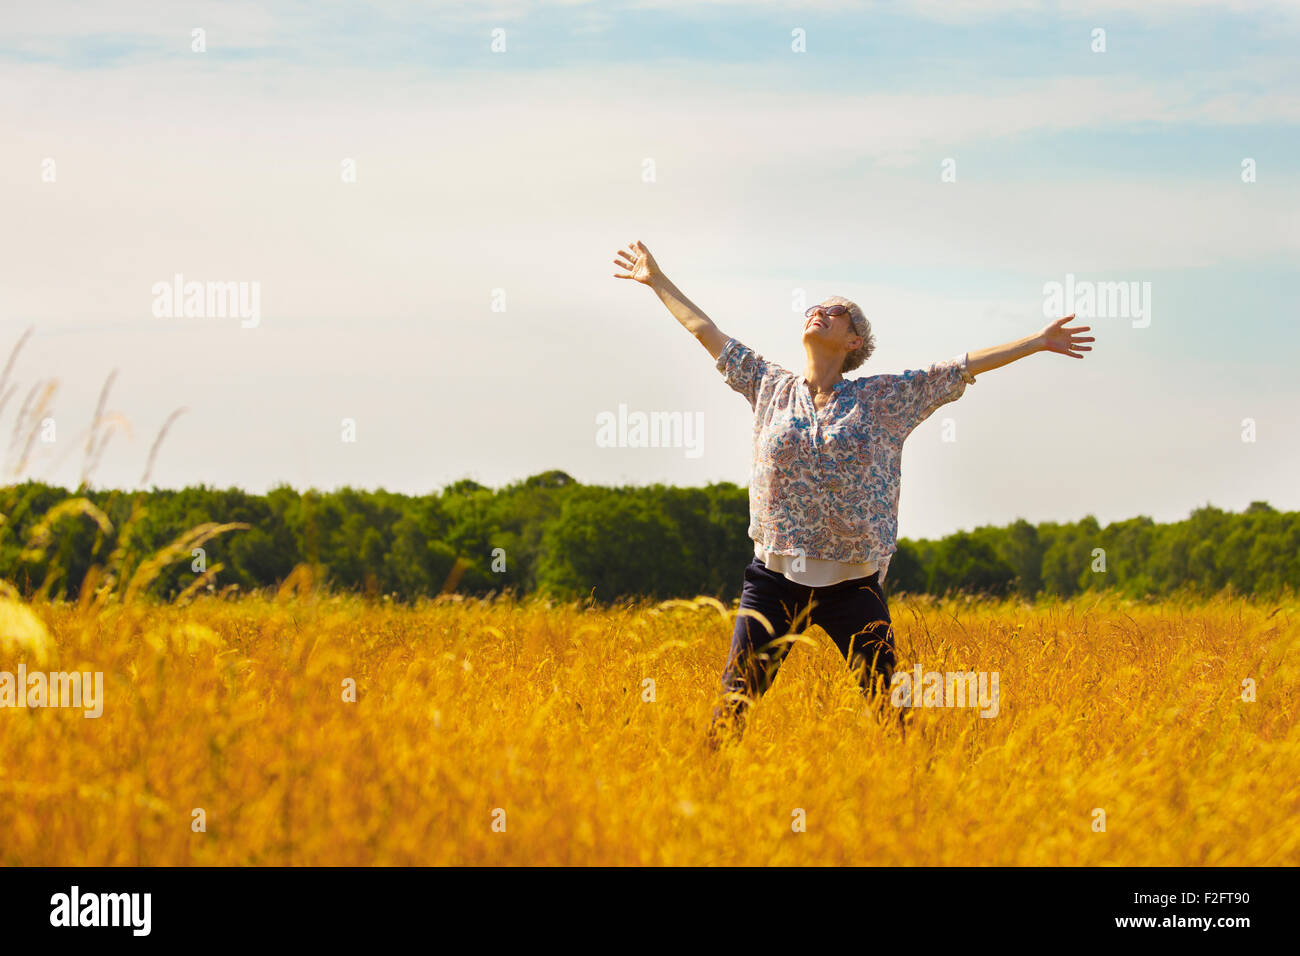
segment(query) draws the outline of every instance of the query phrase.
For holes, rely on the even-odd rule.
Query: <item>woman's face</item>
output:
[[[837,315],[830,316],[825,313],[833,303],[822,303],[812,309],[813,315],[805,317],[804,337],[813,336],[829,344],[848,347],[852,339],[857,338],[857,334],[852,326],[850,313],[846,310]]]

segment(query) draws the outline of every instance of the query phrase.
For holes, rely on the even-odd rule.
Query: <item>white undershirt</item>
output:
[[[860,577],[868,577],[878,570],[876,562],[850,563],[811,557],[803,557],[804,569],[796,571],[791,568],[798,556],[781,554],[768,551],[755,541],[755,556],[769,569],[782,574],[791,581],[806,586],[821,587]]]

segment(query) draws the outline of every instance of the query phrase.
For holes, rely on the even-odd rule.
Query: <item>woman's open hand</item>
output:
[[[1049,351],[1078,358],[1083,358],[1082,352],[1090,351],[1091,347],[1085,344],[1095,341],[1094,337],[1081,335],[1091,329],[1086,326],[1066,329],[1065,324],[1076,317],[1072,314],[1055,321],[1044,328],[1039,334],[1043,350]]]
[[[613,263],[626,271],[622,273],[615,273],[614,277],[634,280],[648,285],[663,276],[650,252],[643,243],[637,241],[628,245],[627,249],[620,249]]]

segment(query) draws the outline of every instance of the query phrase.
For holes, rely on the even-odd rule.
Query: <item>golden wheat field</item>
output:
[[[0,709],[0,843],[5,864],[187,865],[286,864],[937,864],[1194,865],[1300,864],[1300,738],[1295,713],[1300,694],[1300,606],[1235,599],[1145,604],[1104,597],[1043,604],[892,598],[900,666],[998,671],[1001,705],[993,719],[967,709],[919,709],[906,737],[868,713],[840,656],[820,629],[809,630],[755,709],[743,741],[714,754],[703,745],[735,613],[710,599],[600,609],[539,601],[440,599],[411,606],[290,589],[263,597],[199,597],[186,605],[4,602],[0,668],[103,671],[105,707],[97,720],[68,709]],[[1256,700],[1241,699],[1247,678],[1255,682]],[[1094,830],[1097,808],[1105,811],[1105,831]],[[199,807],[207,829],[193,829]]]

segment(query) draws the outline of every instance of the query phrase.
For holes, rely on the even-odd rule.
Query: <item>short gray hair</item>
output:
[[[876,345],[870,323],[857,304],[841,296],[829,296],[821,304],[828,305],[838,304],[847,307],[853,330],[863,338],[863,344],[857,349],[847,354],[840,373],[845,373],[858,369],[873,353]]]

